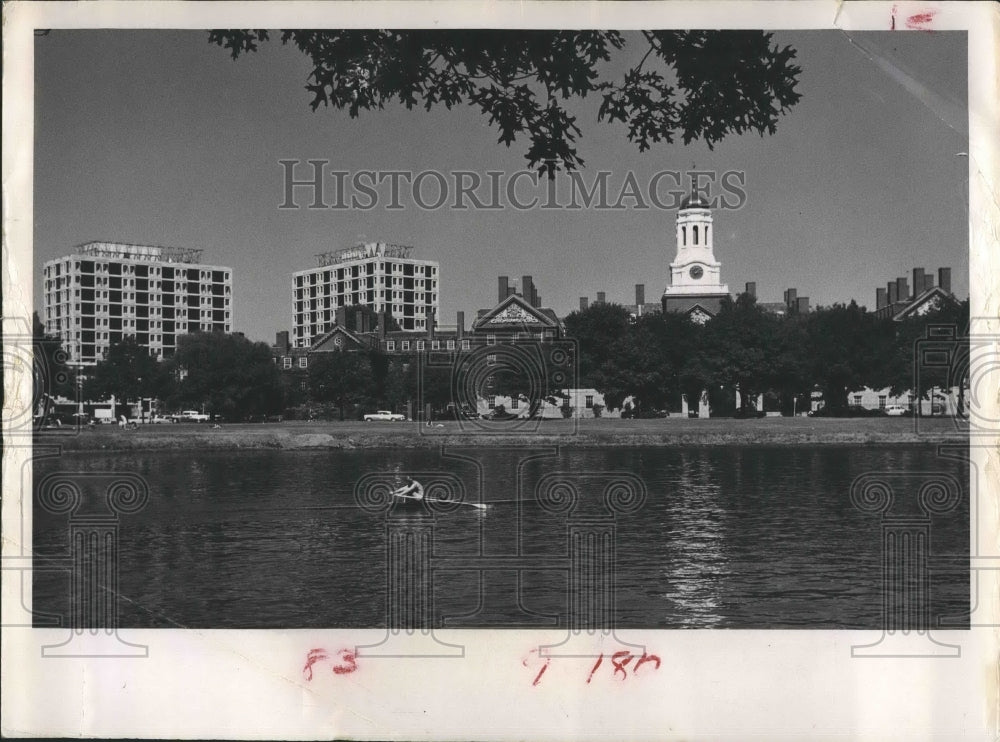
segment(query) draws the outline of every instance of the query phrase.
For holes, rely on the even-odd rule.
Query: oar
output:
[[[423,497],[425,498],[418,498],[414,496],[394,493],[393,496],[407,499],[420,500],[425,500],[429,502],[438,502],[456,504],[472,507],[477,509],[486,510],[488,505],[477,503],[455,502],[450,500],[435,498]]]

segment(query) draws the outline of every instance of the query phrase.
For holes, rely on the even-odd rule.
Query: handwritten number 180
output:
[[[612,678],[623,680],[628,678],[628,666],[635,660],[634,664],[631,669],[633,675],[637,674],[640,667],[647,663],[654,663],[654,669],[659,669],[661,661],[657,655],[644,653],[640,655],[636,655],[627,650],[612,653],[609,659],[612,671]],[[605,658],[603,653],[598,656],[587,677],[586,683],[590,683],[598,669],[602,666]],[[548,658],[533,680],[532,685],[537,686],[552,659]]]

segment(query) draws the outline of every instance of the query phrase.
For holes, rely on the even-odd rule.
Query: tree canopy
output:
[[[830,414],[848,413],[850,394],[866,388],[887,389],[895,396],[909,390],[916,397],[927,397],[930,388],[960,385],[963,352],[967,355],[968,302],[944,302],[934,310],[899,322],[876,316],[854,302],[818,308],[809,313],[778,316],[760,308],[752,296],[741,294],[734,300],[725,299],[717,315],[701,326],[681,314],[656,312],[631,320],[624,306],[598,303],[565,318],[566,331],[579,342],[581,386],[591,386],[603,394],[610,409],[620,407],[629,396],[637,415],[674,406],[684,393],[693,408],[700,392],[707,389],[714,414],[729,414],[735,389],[740,391],[742,414],[750,414],[754,398],[766,393],[773,407],[787,413],[807,409],[811,392],[818,389]],[[929,365],[921,361],[919,344],[926,342],[931,324],[954,328],[953,340],[940,343],[955,359],[949,364]]]
[[[279,372],[273,361],[270,348],[266,343],[251,341],[241,335],[213,332],[188,334],[180,336],[176,353],[169,363],[178,380],[175,394],[171,401],[176,405],[200,408],[203,404],[210,413],[224,416],[228,420],[240,420],[249,415],[258,415],[279,412],[283,405],[283,391]]]
[[[114,398],[122,402],[137,400],[144,397],[167,397],[171,391],[172,377],[167,365],[159,362],[149,354],[148,349],[137,343],[134,337],[128,336],[122,342],[111,344],[104,359],[96,365],[84,384],[84,396],[92,400]]]
[[[498,142],[509,146],[523,136],[530,142],[524,156],[530,166],[552,175],[561,168],[573,170],[585,163],[576,150],[581,131],[566,102],[596,94],[602,97],[597,120],[624,124],[627,138],[643,152],[656,143],[704,141],[710,148],[729,134],[775,133],[778,118],[798,102],[800,95],[795,90],[800,68],[792,64],[796,50],[773,43],[772,34],[755,31],[649,31],[628,35],[613,31],[485,30],[282,30],[281,43],[293,44],[313,65],[305,86],[313,111],[321,105],[346,110],[352,118],[395,102],[411,109],[468,104],[478,109],[498,131]],[[268,30],[211,30],[208,41],[227,49],[234,60],[271,39]],[[620,77],[605,78],[610,61],[640,56]],[[638,38],[638,54],[627,48]]]

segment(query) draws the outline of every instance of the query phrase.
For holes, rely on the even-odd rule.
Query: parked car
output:
[[[884,414],[888,416],[903,416],[907,415],[911,412],[908,407],[901,405],[890,405],[884,408]]]
[[[378,412],[365,414],[363,418],[365,422],[376,421],[386,421],[390,422],[397,421],[405,421],[406,419],[405,415],[383,410],[376,411]]]
[[[155,415],[149,418],[149,422],[153,424],[170,424],[175,422],[174,418],[166,416]]]
[[[210,415],[193,410],[186,410],[172,416],[172,418],[177,422],[208,422],[210,418]]]

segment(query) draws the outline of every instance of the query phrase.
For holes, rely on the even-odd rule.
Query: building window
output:
[[[862,395],[854,395],[853,397],[855,407],[856,406],[861,406],[862,402]]]
[[[283,357],[282,362],[284,369],[292,369],[292,357]]]
[[[487,365],[495,365],[497,357],[496,354],[488,354],[487,357]]]
[[[519,408],[519,398],[515,396],[511,398],[511,405],[510,405],[512,410],[515,410]]]
[[[410,350],[410,342],[408,341],[402,341],[401,344],[401,350],[406,351]]]
[[[431,344],[431,349],[434,350],[439,350],[440,348],[440,341],[436,340],[433,340]]]
[[[470,348],[470,340],[466,339],[462,339],[461,349],[464,350],[469,350]]]
[[[880,395],[879,398],[879,409],[885,409],[885,408],[887,404],[887,396],[885,395]]]
[[[495,396],[493,395],[489,395],[487,399],[488,407],[491,409],[495,409],[496,405],[495,404]]]
[[[308,368],[307,367],[307,359],[304,355],[298,359],[298,367],[302,369]]]
[[[446,342],[446,346],[447,350],[454,350],[455,348],[455,341],[453,340],[447,340]]]
[[[422,340],[418,340],[420,341],[416,341],[416,349],[419,351],[423,351],[425,348],[425,342]]]
[[[489,334],[487,337],[487,345],[495,345],[496,343],[496,335],[494,334]]]
[[[395,341],[387,341],[386,344],[386,350],[390,352],[394,351],[395,349]]]
[[[585,395],[585,408],[589,409],[593,408],[594,403],[594,399],[593,395]]]

